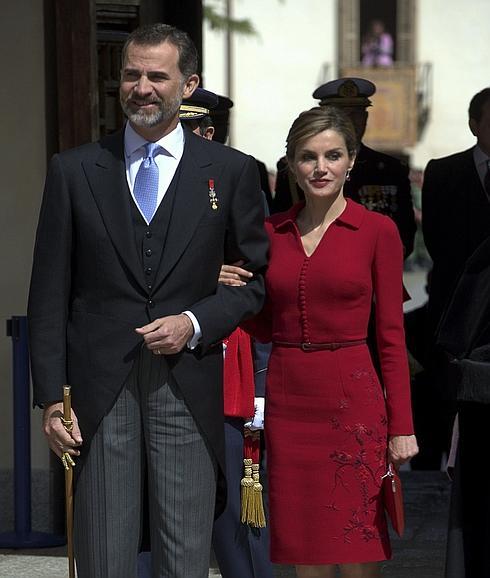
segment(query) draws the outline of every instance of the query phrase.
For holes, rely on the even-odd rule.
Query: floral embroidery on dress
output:
[[[358,369],[353,372],[350,375],[351,378],[356,380],[360,380],[367,376],[369,376],[370,372],[364,369]]]
[[[351,543],[355,533],[359,535],[363,541],[381,540],[378,529],[367,521],[371,521],[376,514],[377,494],[373,496],[373,488],[380,488],[382,474],[385,468],[386,452],[386,436],[378,433],[377,428],[373,429],[362,423],[342,424],[338,418],[330,418],[330,424],[333,430],[341,429],[349,436],[354,438],[359,450],[355,453],[338,450],[333,451],[329,456],[331,460],[337,464],[334,475],[333,495],[341,488],[345,491],[350,492],[349,484],[346,480],[352,478],[343,475],[347,470],[354,471],[355,478],[359,483],[361,502],[360,507],[353,511],[343,529],[343,539],[345,543]],[[380,416],[381,427],[380,431],[385,431],[384,422],[384,416]],[[338,511],[334,501],[326,507]],[[367,442],[369,443],[370,452],[366,448]]]
[[[341,398],[339,401],[339,409],[348,409],[349,407],[349,403],[347,399],[345,398]]]

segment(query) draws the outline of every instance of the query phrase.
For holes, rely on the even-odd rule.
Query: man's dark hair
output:
[[[134,30],[128,37],[123,47],[122,54],[122,66],[124,66],[129,44],[136,44],[142,46],[156,46],[165,42],[173,44],[178,50],[179,54],[179,68],[182,74],[185,78],[197,73],[198,65],[198,58],[197,49],[188,34],[172,26],[161,23],[156,23],[142,26]]]
[[[184,125],[188,127],[193,131],[197,128],[199,128],[199,134],[204,137],[206,130],[210,127],[214,127],[214,123],[209,115],[204,116],[198,119],[181,119],[181,121]]]
[[[213,122],[210,116],[206,115],[200,119],[198,124],[201,136],[205,136],[204,135],[209,127],[213,127]]]
[[[488,87],[475,94],[470,102],[469,109],[469,119],[472,119],[479,123],[483,114],[483,108],[486,103],[490,100],[490,87]]]

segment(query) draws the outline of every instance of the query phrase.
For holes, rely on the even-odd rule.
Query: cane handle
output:
[[[63,388],[63,416],[62,421],[65,428],[70,433],[73,427],[73,422],[71,418],[71,387],[66,384]]]

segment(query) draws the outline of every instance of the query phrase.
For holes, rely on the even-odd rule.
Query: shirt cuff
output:
[[[184,311],[183,313],[190,319],[194,329],[194,333],[190,340],[187,342],[187,346],[191,351],[197,347],[202,336],[202,333],[200,325],[197,319],[194,314],[190,311]]]

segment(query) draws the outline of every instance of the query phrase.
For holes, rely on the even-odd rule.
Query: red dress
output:
[[[413,434],[410,401],[409,376],[403,329],[402,247],[394,222],[348,199],[345,211],[331,224],[310,258],[305,254],[295,220],[303,204],[270,218],[267,224],[271,244],[269,269],[266,275],[267,303],[262,313],[247,325],[259,340],[274,342],[267,379],[266,430],[270,509],[271,556],[274,563],[314,565],[379,561],[390,557],[391,551],[380,493],[381,478],[386,470],[387,435]],[[377,342],[385,391],[381,387],[366,343],[332,350],[304,351],[299,347],[281,345],[277,342],[342,343],[366,339],[372,301],[376,303]]]

